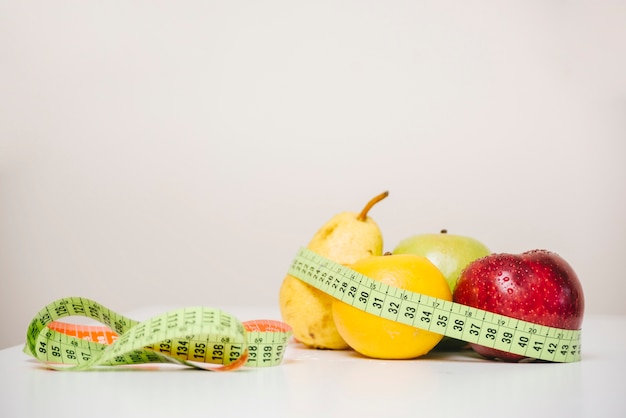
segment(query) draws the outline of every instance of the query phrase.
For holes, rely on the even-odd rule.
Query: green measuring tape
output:
[[[579,361],[581,356],[581,330],[567,330],[544,326],[520,320],[383,284],[346,267],[323,257],[303,247],[298,253],[289,270],[289,274],[354,307],[374,315],[453,338],[537,359],[555,362],[572,362]]]
[[[147,363],[171,363],[209,370],[233,370],[242,366],[255,367],[275,366],[281,363],[291,334],[289,326],[279,321],[267,320],[241,322],[231,315],[219,309],[200,307],[184,308],[163,313],[145,321],[139,322],[118,314],[90,299],[78,297],[69,297],[55,301],[41,309],[29,324],[24,352],[47,364],[51,368],[61,370],[85,370],[101,366],[132,365]],[[457,339],[532,358],[555,362],[579,362],[581,355],[581,331],[561,329],[539,325],[383,284],[302,247],[287,272],[291,275],[352,306],[374,315]],[[106,327],[78,326],[56,321],[68,316],[83,316],[97,320]]]
[[[84,370],[100,366],[129,365],[148,363],[172,363],[210,370],[232,370],[241,366],[261,367],[278,365],[282,360],[291,332],[289,326],[279,321],[266,320],[241,322],[231,315],[219,309],[200,307],[184,308],[167,312],[141,322],[136,321],[116,313],[92,300],[79,297],[69,297],[55,301],[40,310],[28,327],[24,352],[47,364],[51,368],[61,370]],[[82,316],[94,319],[107,327],[82,327],[56,321],[67,316]],[[107,343],[95,340],[89,334],[103,329],[115,336]],[[81,329],[87,331],[87,336],[79,336]],[[207,367],[209,363],[220,367]]]

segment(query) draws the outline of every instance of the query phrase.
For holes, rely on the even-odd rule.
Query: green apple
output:
[[[428,258],[442,273],[445,277],[452,292],[454,292],[458,278],[465,267],[475,260],[491,254],[491,252],[484,244],[473,238],[459,235],[449,234],[445,229],[438,233],[432,233],[420,234],[409,237],[401,241],[392,252],[394,254],[414,254]]]

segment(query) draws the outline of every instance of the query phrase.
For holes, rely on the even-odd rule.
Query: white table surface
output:
[[[282,365],[273,368],[241,370],[221,373],[166,366],[151,370],[121,368],[82,372],[61,372],[48,370],[22,352],[22,345],[0,350],[0,416],[49,418],[81,416],[86,417],[215,417],[219,416],[264,417],[433,417],[437,416],[482,417],[626,417],[626,316],[587,316],[583,324],[583,361],[569,364],[541,363],[513,364],[484,360],[471,352],[459,353],[433,352],[421,359],[406,361],[387,361],[366,359],[350,351],[324,351],[307,349],[296,343],[289,343]],[[242,320],[257,319],[280,319],[276,309],[260,308],[234,308],[228,311]],[[131,316],[141,321],[151,315],[140,315]]]

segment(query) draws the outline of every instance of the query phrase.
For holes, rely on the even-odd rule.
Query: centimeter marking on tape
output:
[[[100,366],[128,365],[148,363],[174,363],[207,370],[233,370],[242,366],[255,367],[275,366],[281,363],[291,332],[289,326],[279,321],[265,320],[241,322],[231,315],[219,309],[203,307],[191,307],[166,312],[141,322],[136,321],[119,314],[90,299],[79,297],[68,297],[53,302],[43,308],[33,319],[28,328],[24,352],[31,355],[51,368],[61,370],[84,370]],[[70,316],[82,316],[94,319],[107,327],[83,326],[61,322],[57,319]]]
[[[520,320],[421,294],[408,291],[381,283],[344,266],[323,257],[305,248],[301,247],[287,273],[354,307],[374,315],[453,338],[537,359],[555,362],[572,362],[579,361],[581,356],[581,330],[567,330],[544,326]]]

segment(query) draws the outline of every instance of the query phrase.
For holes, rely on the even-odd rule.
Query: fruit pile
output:
[[[583,317],[584,301],[582,287],[572,267],[555,253],[544,250],[534,250],[519,254],[493,253],[482,243],[472,238],[448,233],[445,229],[436,234],[417,234],[399,242],[392,252],[383,253],[383,240],[381,230],[368,213],[375,204],[387,197],[388,193],[384,192],[370,200],[361,212],[342,212],[333,217],[317,231],[307,246],[309,250],[383,283],[414,292],[546,326],[574,330],[580,329]],[[279,303],[283,320],[291,326],[295,339],[306,346],[319,349],[352,349],[364,356],[383,359],[410,359],[425,355],[440,344],[455,342],[438,334],[369,314],[332,297],[289,274],[284,279],[280,288]],[[470,343],[471,348],[485,358],[509,361],[528,360],[522,356]]]

